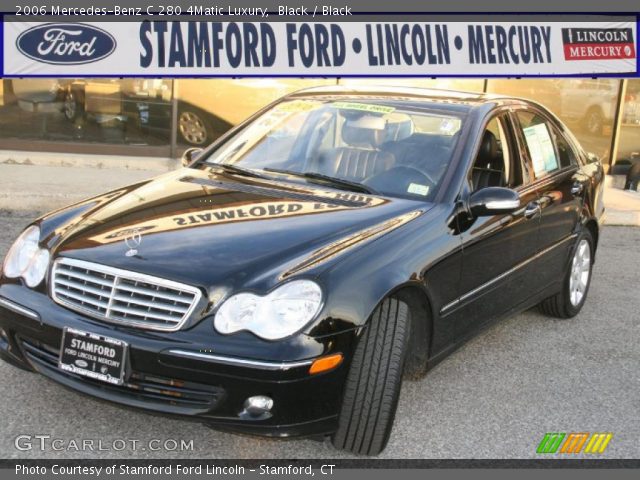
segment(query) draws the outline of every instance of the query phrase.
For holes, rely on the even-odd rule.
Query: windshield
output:
[[[450,162],[462,125],[462,119],[447,110],[409,108],[401,103],[361,100],[338,101],[332,100],[298,99],[279,103],[217,148],[207,159],[207,163],[222,164],[262,173],[269,176],[296,176],[305,181],[323,181],[348,190],[357,188],[386,196],[430,200],[434,195]]]

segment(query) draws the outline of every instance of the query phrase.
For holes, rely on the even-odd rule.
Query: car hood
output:
[[[85,207],[75,207],[60,215],[66,220],[49,233],[49,245],[56,256],[64,256],[162,277],[206,288],[215,287],[261,289],[268,288],[292,275],[304,273],[314,275],[346,253],[408,222],[428,209],[428,203],[347,192],[319,186],[214,173],[206,169],[183,169],[111,193],[88,202]]]

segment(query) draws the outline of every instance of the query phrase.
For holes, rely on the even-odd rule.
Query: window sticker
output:
[[[453,117],[449,117],[438,115],[416,115],[412,117],[415,129],[416,133],[424,133],[436,135],[448,136],[450,137],[456,134],[460,130],[462,122],[459,118]]]
[[[460,123],[459,119],[456,123],[453,118],[442,118],[439,128],[440,133],[451,136],[452,135],[459,130]]]
[[[531,157],[536,177],[543,173],[552,171],[558,169],[558,161],[554,147],[546,124],[542,123],[524,128],[523,131]]]
[[[410,183],[409,188],[408,186],[407,192],[410,193],[419,195],[423,196],[427,196],[429,192],[429,186],[421,184],[414,183]]]
[[[389,114],[396,110],[394,107],[378,105],[352,102],[335,102],[330,105],[335,108],[342,109],[356,110],[368,112],[373,113],[385,114]]]
[[[293,113],[310,111],[318,108],[322,106],[322,102],[317,101],[313,100],[293,100],[295,101],[284,102],[277,105],[274,109],[275,111],[284,112],[293,112]]]

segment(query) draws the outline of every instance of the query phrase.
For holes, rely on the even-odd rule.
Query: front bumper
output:
[[[294,357],[286,360],[271,358],[262,351],[262,358],[251,358],[246,355],[230,355],[228,347],[221,355],[214,335],[210,344],[202,344],[202,332],[177,332],[162,334],[102,323],[61,307],[44,294],[17,284],[3,284],[0,290],[0,357],[18,367],[38,372],[54,381],[79,392],[127,406],[201,421],[221,429],[268,436],[322,435],[335,431],[350,354],[355,344],[356,331],[352,330],[319,338],[301,335]],[[58,357],[64,326],[119,339],[129,344],[124,385],[116,386],[60,370],[58,366]],[[275,401],[270,416],[254,418],[243,413],[245,399],[257,395],[267,395]],[[341,352],[346,360],[333,370],[315,375],[308,374],[310,364],[315,356]],[[192,330],[212,327],[199,322]]]

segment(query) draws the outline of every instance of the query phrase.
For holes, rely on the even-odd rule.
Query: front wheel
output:
[[[591,279],[593,260],[594,245],[593,238],[589,231],[585,230],[579,235],[575,246],[572,252],[572,257],[563,281],[562,290],[558,293],[544,300],[540,305],[542,312],[547,315],[559,318],[571,318],[578,314],[586,301]]]
[[[336,448],[363,455],[376,455],[384,449],[389,439],[394,419],[401,386],[403,368],[408,346],[410,323],[410,317],[407,305],[391,297],[382,302],[374,312],[356,348],[345,386],[345,391],[339,419],[338,429],[331,439]]]

